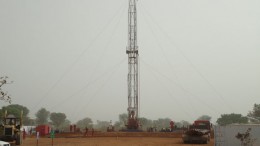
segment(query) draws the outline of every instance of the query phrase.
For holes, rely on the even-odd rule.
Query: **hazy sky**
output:
[[[128,67],[126,50],[127,42],[127,19],[128,0],[24,0],[0,0],[0,76],[8,76],[15,83],[6,85],[4,89],[12,96],[13,104],[18,104],[28,107],[32,118],[42,106],[52,112],[65,112],[70,121],[74,122],[87,116],[95,120],[118,121],[118,115],[127,112],[127,71]],[[140,116],[151,119],[164,118],[168,117],[175,121],[187,120],[192,121],[202,115],[208,115],[212,117],[214,123],[221,114],[230,113],[239,113],[246,115],[253,107],[254,102],[260,104],[260,0],[255,0],[139,0],[137,4],[138,18],[138,42],[140,58]],[[9,105],[1,101],[0,106]]]

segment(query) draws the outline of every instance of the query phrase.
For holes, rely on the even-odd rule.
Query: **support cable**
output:
[[[220,113],[219,110],[218,110],[214,108],[213,107],[202,100],[200,100],[200,98],[196,95],[187,90],[182,86],[175,82],[173,80],[162,73],[155,68],[150,65],[143,60],[142,61],[142,62],[151,68],[163,77],[169,81],[171,81],[174,85],[178,87],[186,93],[187,93],[192,96],[195,97],[196,97],[197,100],[204,104],[210,109],[216,112],[216,113]],[[194,106],[193,109],[195,110]],[[191,102],[190,104],[192,105]]]
[[[97,92],[92,93],[94,94],[89,97],[91,97],[88,101],[86,105],[85,103],[85,106],[80,109],[84,108],[85,111],[88,107],[89,108],[90,103],[93,102],[94,98],[96,100],[101,96],[97,96],[101,91],[107,84],[112,78],[114,75],[119,69],[121,65],[125,62],[126,58],[125,58],[121,61],[115,66],[114,67],[111,73],[107,79],[96,91]],[[77,110],[81,107],[77,106],[72,115],[74,116],[73,119],[75,119],[78,114],[75,114],[80,110]],[[81,99],[84,97],[86,96],[82,96]],[[80,111],[82,111],[81,109]]]
[[[116,12],[110,20],[109,18],[108,24],[107,22],[96,36],[90,43],[81,53],[72,63],[72,64],[68,66],[68,67],[65,71],[51,87],[47,91],[40,99],[32,108],[32,110],[35,110],[36,107],[39,107],[39,104],[43,102],[44,99],[48,98],[49,95],[57,86],[63,79],[72,69],[76,64],[83,56],[94,44],[98,39],[101,36],[116,17],[123,7],[124,6],[124,2],[121,6]]]
[[[108,41],[107,42],[105,46],[103,47],[104,49],[102,52],[103,52],[101,56],[100,54],[100,56],[96,65],[95,64],[95,69],[93,70],[91,75],[90,78],[93,79],[95,80],[89,82],[82,88],[67,98],[66,97],[65,101],[69,99],[72,99],[70,98],[76,95],[74,94],[78,94],[78,93],[86,90],[90,85],[94,83],[100,79],[100,77],[104,76],[108,71],[103,74],[99,77],[95,79],[94,79],[94,75],[96,75],[95,73],[101,63],[101,61],[104,56],[106,51],[104,51],[105,50],[107,50],[111,44],[112,42],[111,40],[113,39],[116,33],[116,29],[117,31],[119,27],[118,28],[120,21],[121,23],[123,13],[119,13],[121,14],[119,20],[116,24],[111,34],[112,34],[112,35]],[[56,106],[59,104],[54,105]],[[122,10],[125,11],[125,9]],[[113,68],[116,66],[112,67]],[[53,105],[52,108],[54,107]],[[117,63],[116,65],[118,65]]]
[[[143,6],[143,11],[144,9],[150,17],[152,21],[153,19],[154,24],[156,24],[156,25],[161,31],[164,35],[169,41],[174,47],[175,45],[176,51],[177,49],[184,58],[198,74],[202,79],[206,82],[213,92],[215,92],[215,93],[227,107],[228,108],[233,111],[233,110],[232,106],[227,104],[227,102],[226,102],[224,97],[213,85],[201,72],[192,62],[178,46],[174,43],[170,37],[157,22],[156,20],[155,22],[155,18],[154,20],[152,16]],[[142,6],[144,5],[140,5]]]
[[[165,83],[164,85],[161,80],[157,78],[159,77],[156,76],[154,69],[155,70],[152,66],[147,63],[142,59],[140,59],[147,68],[149,68],[150,71],[148,72],[152,73],[152,74],[157,81],[157,83],[160,83],[162,88],[163,86],[165,90],[166,89],[168,94],[172,97],[175,97],[174,96],[167,87],[166,85],[165,87]],[[193,116],[187,111],[186,110],[188,108],[186,108],[184,110],[180,110],[183,111],[189,119],[191,117]],[[178,98],[174,98],[175,99],[174,102],[175,104],[176,102],[178,106],[185,107],[184,105],[181,105],[181,103],[178,99]],[[161,75],[162,77],[163,75],[157,72],[157,74]],[[196,113],[197,112],[196,109],[193,108],[193,111],[194,109]],[[191,102],[190,105],[191,106],[192,106]],[[174,99],[172,98],[170,98],[172,99]],[[168,81],[168,78],[167,79]]]

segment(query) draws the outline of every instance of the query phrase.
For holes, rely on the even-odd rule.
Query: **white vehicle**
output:
[[[0,146],[11,146],[8,142],[0,141]]]

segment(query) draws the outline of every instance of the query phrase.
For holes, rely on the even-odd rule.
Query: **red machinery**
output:
[[[135,116],[135,115],[134,111],[132,111],[128,118],[128,123],[126,125],[127,129],[131,130],[132,129],[138,129],[139,128],[139,124],[138,120]]]
[[[190,143],[194,142],[207,143],[209,140],[210,142],[210,136],[211,126],[210,121],[206,120],[197,120],[191,125],[190,125],[188,130],[183,133],[182,138],[184,143]]]
[[[39,125],[36,127],[36,131],[39,132],[40,136],[44,136],[50,133],[50,127],[47,125]]]

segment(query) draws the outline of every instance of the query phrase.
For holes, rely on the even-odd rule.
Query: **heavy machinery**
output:
[[[189,126],[188,130],[184,131],[182,138],[184,143],[203,143],[207,144],[210,140],[211,126],[211,125],[210,121],[206,120],[195,120],[193,124]]]
[[[16,145],[21,145],[22,143],[22,133],[21,129],[22,125],[22,113],[21,111],[21,116],[18,118],[17,118],[13,115],[8,115],[7,117],[7,112],[5,112],[3,119],[2,127],[3,129],[3,133],[1,135],[0,139],[4,141],[12,143],[15,142]]]
[[[139,107],[139,69],[138,64],[139,58],[137,42],[137,15],[136,4],[136,0],[129,0],[128,19],[128,45],[126,51],[126,52],[128,56],[128,109],[127,107],[128,113],[128,120],[126,124],[126,126],[129,131],[133,131],[137,130],[137,132],[140,126],[139,119],[138,121]]]

